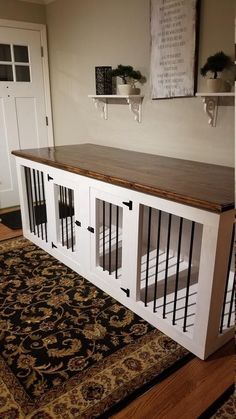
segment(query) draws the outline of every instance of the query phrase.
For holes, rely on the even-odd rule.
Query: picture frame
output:
[[[162,99],[182,97],[193,97],[196,91],[197,77],[198,39],[199,33],[199,22],[200,0],[151,0],[151,63],[150,67],[151,99]]]

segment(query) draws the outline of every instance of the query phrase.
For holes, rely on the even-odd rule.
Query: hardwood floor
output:
[[[1,223],[0,224],[0,241],[17,237],[22,235],[22,231],[21,229],[17,230],[13,230],[9,228]]]
[[[233,341],[231,341],[210,357],[207,361],[202,361],[197,358],[195,358],[179,370],[163,381],[151,389],[146,393],[131,403],[119,413],[111,417],[114,419],[159,419],[163,418],[168,419],[196,419],[228,389],[234,382],[234,348]]]
[[[13,238],[18,237],[22,235],[22,230],[20,229],[14,230],[9,228],[0,222],[0,241]],[[1,214],[10,212],[18,210],[20,208],[18,205],[17,207],[7,208],[4,209],[0,209],[0,220],[1,218]]]
[[[113,419],[181,419],[196,419],[228,389],[234,382],[234,343],[231,341],[205,361],[195,358],[187,364],[144,394],[132,402],[118,413],[112,416]],[[22,230],[12,230],[0,223],[0,241],[16,237],[22,235]]]

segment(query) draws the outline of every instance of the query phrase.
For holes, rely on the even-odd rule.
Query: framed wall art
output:
[[[199,0],[151,0],[151,67],[150,71],[151,85],[151,95],[152,99],[194,96],[196,84],[196,66],[198,25],[199,9]]]

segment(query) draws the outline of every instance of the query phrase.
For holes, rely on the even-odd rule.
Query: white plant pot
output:
[[[132,93],[132,89],[133,89],[131,85],[129,84],[120,84],[122,85],[118,85],[118,90],[119,94],[124,96],[131,95]]]
[[[140,95],[141,90],[139,89],[141,88],[132,87],[131,94],[132,95]]]
[[[223,91],[223,85],[224,87],[223,80],[220,78],[214,79],[210,78],[208,79],[207,80],[207,86],[208,92],[213,93],[218,93]]]

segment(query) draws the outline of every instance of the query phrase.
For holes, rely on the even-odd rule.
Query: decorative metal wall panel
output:
[[[102,66],[100,67],[95,67],[96,87],[96,94],[99,95],[108,95],[112,94],[112,77],[110,72],[112,68],[111,66]]]

